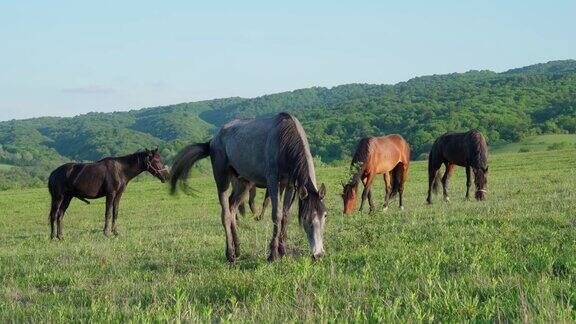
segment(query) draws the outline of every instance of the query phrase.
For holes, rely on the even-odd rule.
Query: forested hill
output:
[[[208,139],[220,125],[233,118],[271,115],[281,111],[291,112],[302,121],[309,138],[313,155],[318,156],[326,163],[347,158],[359,139],[367,135],[398,133],[404,136],[413,147],[413,158],[428,150],[435,137],[445,132],[477,128],[484,132],[490,144],[518,141],[525,136],[542,133],[576,133],[576,60],[566,60],[539,64],[498,73],[487,71],[477,71],[420,77],[393,85],[349,84],[330,88],[316,87],[269,95],[251,99],[235,98],[220,99],[113,113],[91,113],[71,118],[58,118],[50,117],[0,122],[0,189],[12,178],[18,181],[40,181],[46,178],[49,170],[60,163],[72,160],[95,160],[104,156],[127,154],[145,147],[160,147],[168,161],[185,144]]]

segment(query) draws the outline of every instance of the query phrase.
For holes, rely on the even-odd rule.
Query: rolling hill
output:
[[[414,158],[428,150],[435,137],[445,132],[477,128],[483,131],[491,145],[514,143],[533,135],[576,133],[576,60],[565,60],[538,64],[498,73],[490,71],[476,71],[419,77],[392,85],[350,84],[330,88],[316,87],[274,94],[251,99],[239,98],[219,99],[112,113],[91,113],[70,118],[48,117],[0,122],[0,164],[19,166],[20,168],[0,169],[0,188],[8,188],[17,185],[32,185],[44,181],[50,169],[59,164],[70,160],[85,161],[96,160],[104,156],[127,154],[146,147],[160,147],[168,161],[187,143],[209,139],[217,127],[234,118],[272,115],[280,111],[289,111],[301,120],[308,134],[313,154],[325,162],[339,161],[348,157],[359,139],[367,135],[397,133],[401,134],[412,144]]]

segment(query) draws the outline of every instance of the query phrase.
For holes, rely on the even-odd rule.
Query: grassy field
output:
[[[12,169],[13,167],[12,165],[2,164],[0,164],[0,171],[6,171]]]
[[[321,168],[317,178],[328,185],[328,217],[325,241],[327,255],[319,262],[311,262],[304,235],[293,214],[288,241],[290,255],[273,264],[265,262],[271,227],[269,218],[257,223],[248,217],[241,220],[240,231],[243,254],[240,261],[230,266],[224,259],[224,239],[212,177],[198,175],[192,181],[204,189],[195,197],[168,195],[166,187],[155,181],[134,182],[124,195],[119,218],[120,237],[106,238],[102,235],[103,200],[87,205],[74,200],[65,218],[63,242],[50,242],[47,218],[49,202],[46,188],[0,192],[0,321],[71,322],[102,322],[131,320],[141,322],[172,320],[195,321],[273,321],[277,320],[444,321],[576,321],[576,150],[564,150],[492,155],[490,166],[489,193],[487,202],[464,201],[464,172],[460,168],[453,177],[450,203],[443,203],[438,195],[433,206],[425,205],[426,178],[424,162],[413,162],[405,196],[406,211],[400,212],[396,201],[388,211],[344,217],[341,212],[340,184],[344,168]],[[380,180],[376,185],[376,196],[382,204],[383,186]]]
[[[495,154],[502,153],[520,153],[544,151],[548,151],[572,149],[576,149],[576,134],[553,134],[549,135],[539,135],[526,138],[518,142],[496,146],[490,146],[490,152]]]

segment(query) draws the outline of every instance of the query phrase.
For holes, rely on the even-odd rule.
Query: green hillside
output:
[[[0,171],[0,189],[24,183],[28,185],[44,181],[50,169],[63,162],[73,160],[95,160],[105,156],[127,154],[145,147],[160,147],[163,154],[169,161],[184,144],[209,139],[218,126],[234,118],[270,115],[286,110],[300,118],[308,134],[313,154],[326,163],[346,159],[359,139],[367,135],[397,133],[401,134],[411,143],[414,158],[427,151],[435,138],[446,131],[455,131],[477,128],[484,132],[490,145],[500,146],[540,134],[576,134],[576,60],[549,62],[498,73],[487,71],[477,71],[420,77],[393,85],[352,84],[328,88],[316,87],[269,95],[251,99],[234,98],[220,99],[113,113],[91,113],[71,118],[56,118],[50,117],[0,122],[0,163],[21,166],[17,171]]]
[[[514,143],[495,145],[491,148],[490,153],[494,154],[505,153],[524,153],[528,152],[551,151],[570,149],[576,149],[576,134],[548,134],[546,135],[531,136]]]

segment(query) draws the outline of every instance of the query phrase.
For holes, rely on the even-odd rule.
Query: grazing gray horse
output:
[[[288,113],[281,113],[270,118],[234,120],[223,126],[210,142],[190,145],[182,150],[175,159],[172,169],[171,180],[172,194],[176,191],[177,183],[186,179],[192,166],[199,160],[210,156],[221,209],[221,219],[226,233],[226,254],[228,261],[233,262],[238,258],[240,253],[236,219],[239,205],[248,191],[254,186],[267,188],[272,205],[273,232],[268,260],[273,261],[285,255],[288,223],[290,209],[297,192],[299,221],[306,232],[313,259],[318,259],[324,254],[323,237],[326,213],[323,200],[326,190],[324,185],[317,187],[314,167],[306,135],[299,121]],[[229,197],[228,190],[231,182],[235,177],[241,185],[233,197]],[[280,205],[281,196],[280,187],[285,187],[283,206]]]

